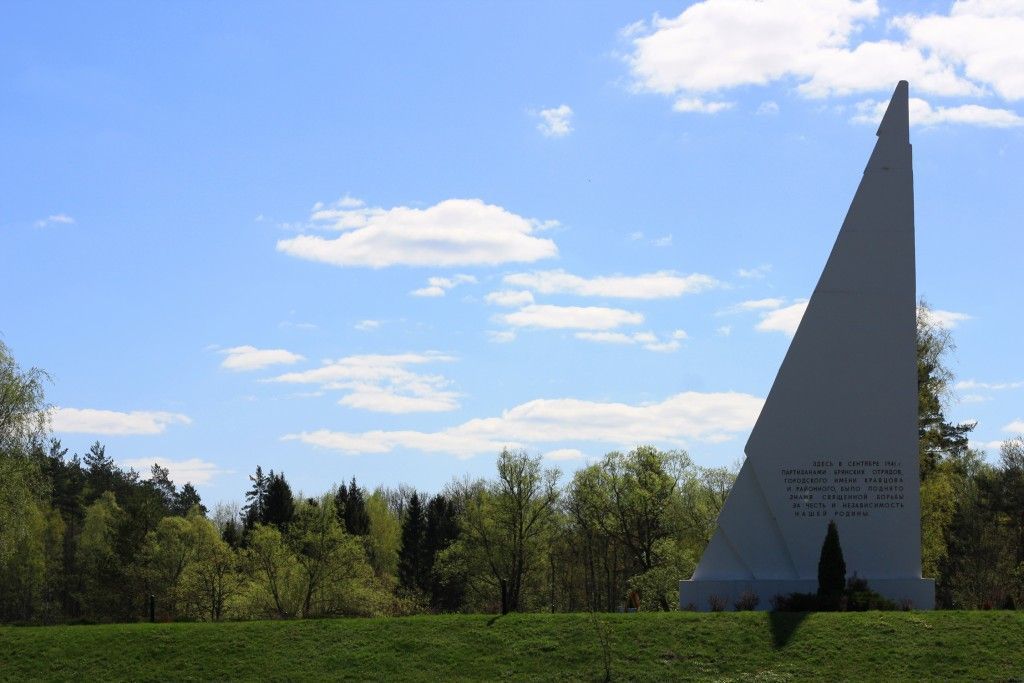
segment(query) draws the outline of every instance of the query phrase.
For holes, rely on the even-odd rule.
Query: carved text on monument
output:
[[[887,511],[903,509],[905,492],[903,466],[896,460],[861,460],[849,461],[815,460],[809,467],[781,468],[780,472],[794,517],[867,517]]]

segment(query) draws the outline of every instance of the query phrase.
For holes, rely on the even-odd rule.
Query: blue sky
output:
[[[504,443],[545,455],[567,473],[610,450],[645,443],[685,449],[702,465],[735,463],[848,207],[874,140],[878,108],[901,77],[911,81],[919,289],[956,336],[958,389],[952,417],[979,420],[975,438],[984,448],[1024,430],[1020,256],[1024,130],[1024,11],[1014,2],[709,1],[698,3],[197,3],[7,4],[0,12],[0,287],[0,334],[20,362],[50,371],[54,429],[74,452],[99,439],[117,460],[141,469],[158,460],[180,481],[193,479],[208,502],[240,498],[255,465],[284,471],[296,487],[312,494],[353,475],[364,485],[408,483],[434,491],[456,475],[489,475]]]

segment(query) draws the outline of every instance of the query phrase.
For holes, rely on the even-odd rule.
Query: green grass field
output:
[[[612,680],[1001,680],[1024,680],[1024,612],[882,612],[805,615],[748,613],[695,614],[691,613],[515,615],[497,618],[484,615],[262,622],[0,628],[0,678],[7,680],[198,680],[259,679],[494,680],[499,679],[604,680],[607,642]]]

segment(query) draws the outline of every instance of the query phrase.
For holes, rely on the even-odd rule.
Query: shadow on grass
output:
[[[774,648],[779,649],[786,646],[792,638],[800,625],[807,617],[809,613],[805,612],[779,612],[773,611],[769,613],[769,619]]]

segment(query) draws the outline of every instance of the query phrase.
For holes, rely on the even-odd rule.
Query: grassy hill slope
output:
[[[317,679],[332,678],[409,680],[505,679],[604,680],[606,640],[613,680],[919,680],[1024,680],[1024,612],[973,612],[772,615],[763,613],[591,615],[430,616],[384,619],[350,619],[267,622],[0,628],[0,679],[131,680]]]

